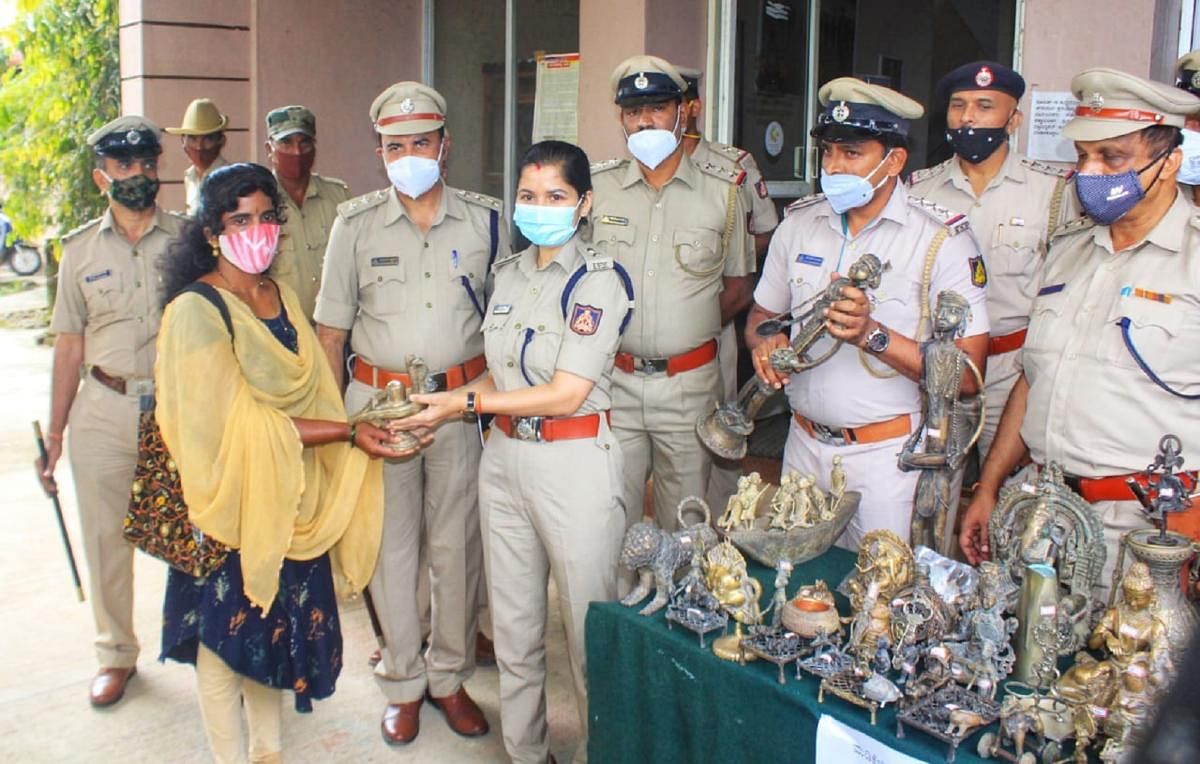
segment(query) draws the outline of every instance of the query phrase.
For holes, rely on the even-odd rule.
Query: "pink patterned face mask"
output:
[[[227,260],[244,272],[256,274],[264,272],[272,262],[280,236],[281,225],[272,223],[260,223],[248,227],[236,233],[228,235],[222,234],[218,238],[220,250]]]

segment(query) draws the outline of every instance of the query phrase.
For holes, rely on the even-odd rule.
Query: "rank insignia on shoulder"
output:
[[[822,266],[824,258],[820,256],[805,253],[801,253],[796,258],[796,262],[800,264],[812,266]]]
[[[384,256],[380,257],[372,257],[369,264],[373,267],[382,267],[399,265],[399,256]]]
[[[1136,297],[1166,304],[1170,304],[1173,299],[1173,295],[1169,294],[1126,285],[1121,288],[1119,294],[1123,297]]]
[[[621,226],[629,226],[629,221],[627,217],[611,215],[601,215],[597,221],[598,223]]]
[[[1039,289],[1037,297],[1062,292],[1065,288],[1065,282],[1057,284],[1045,286]]]
[[[574,333],[585,336],[592,335],[597,331],[603,314],[603,310],[592,306],[579,303],[574,303],[569,326]]]
[[[492,309],[492,314],[497,315],[506,315],[511,313],[513,306],[510,304],[495,304]]]
[[[987,286],[987,273],[985,264],[982,256],[969,258],[969,263],[971,274],[971,283],[975,286],[981,288]]]

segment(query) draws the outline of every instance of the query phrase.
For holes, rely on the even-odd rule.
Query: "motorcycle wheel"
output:
[[[22,243],[18,243],[14,247],[9,263],[12,270],[19,276],[29,276],[38,272],[42,265],[42,258],[37,249]]]

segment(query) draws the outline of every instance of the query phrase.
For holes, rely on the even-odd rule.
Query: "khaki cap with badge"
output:
[[[446,101],[438,91],[421,83],[413,81],[403,81],[391,85],[376,98],[370,108],[370,117],[377,133],[388,135],[408,135],[430,132],[443,127],[445,123]]]
[[[118,158],[151,157],[161,154],[160,136],[162,129],[157,124],[145,117],[138,115],[125,115],[111,121],[91,133],[85,141],[91,146],[96,155]]]
[[[296,133],[301,133],[311,138],[316,138],[316,119],[312,111],[302,105],[291,105],[270,110],[265,119],[269,139],[277,141]]]
[[[637,55],[624,60],[614,69],[610,79],[610,84],[615,96],[614,102],[619,105],[628,106],[655,103],[673,99],[681,99],[688,85],[676,67],[662,58],[648,55]]]
[[[1185,90],[1145,79],[1123,72],[1106,68],[1093,68],[1080,73],[1072,79],[1071,90],[1080,103],[1076,108],[1074,118],[1063,128],[1062,136],[1074,141],[1097,141],[1122,136],[1150,127],[1158,125],[1182,128],[1188,116],[1200,110],[1200,99]]]
[[[925,113],[921,104],[895,90],[851,77],[839,77],[823,85],[818,92],[818,99],[823,108],[811,133],[813,137],[831,140],[854,140],[890,136],[907,138],[911,120],[920,119]]]
[[[1200,50],[1194,50],[1179,58],[1176,64],[1176,87],[1181,88],[1195,95],[1200,96]]]
[[[186,110],[180,127],[166,127],[166,132],[176,135],[187,135],[196,136],[207,135],[218,132],[224,129],[228,122],[228,117],[222,114],[212,100],[207,98],[201,98],[192,101]]]

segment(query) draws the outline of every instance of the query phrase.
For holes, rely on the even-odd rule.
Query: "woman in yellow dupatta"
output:
[[[156,416],[166,444],[178,466],[190,520],[201,531],[232,549],[222,567],[200,580],[171,569],[166,590],[162,657],[195,663],[202,712],[210,745],[217,761],[242,761],[241,710],[243,703],[250,729],[250,761],[280,760],[280,692],[290,687],[298,711],[311,711],[311,700],[330,696],[343,661],[334,581],[344,593],[363,589],[374,568],[383,524],[380,456],[395,456],[390,432],[365,423],[349,427],[334,376],[293,292],[264,275],[279,242],[280,198],[273,175],[259,165],[237,164],[210,173],[202,187],[197,215],[172,245],[165,267],[166,306],[158,339]],[[233,337],[215,303],[184,287],[196,280],[214,287],[228,310]]]

